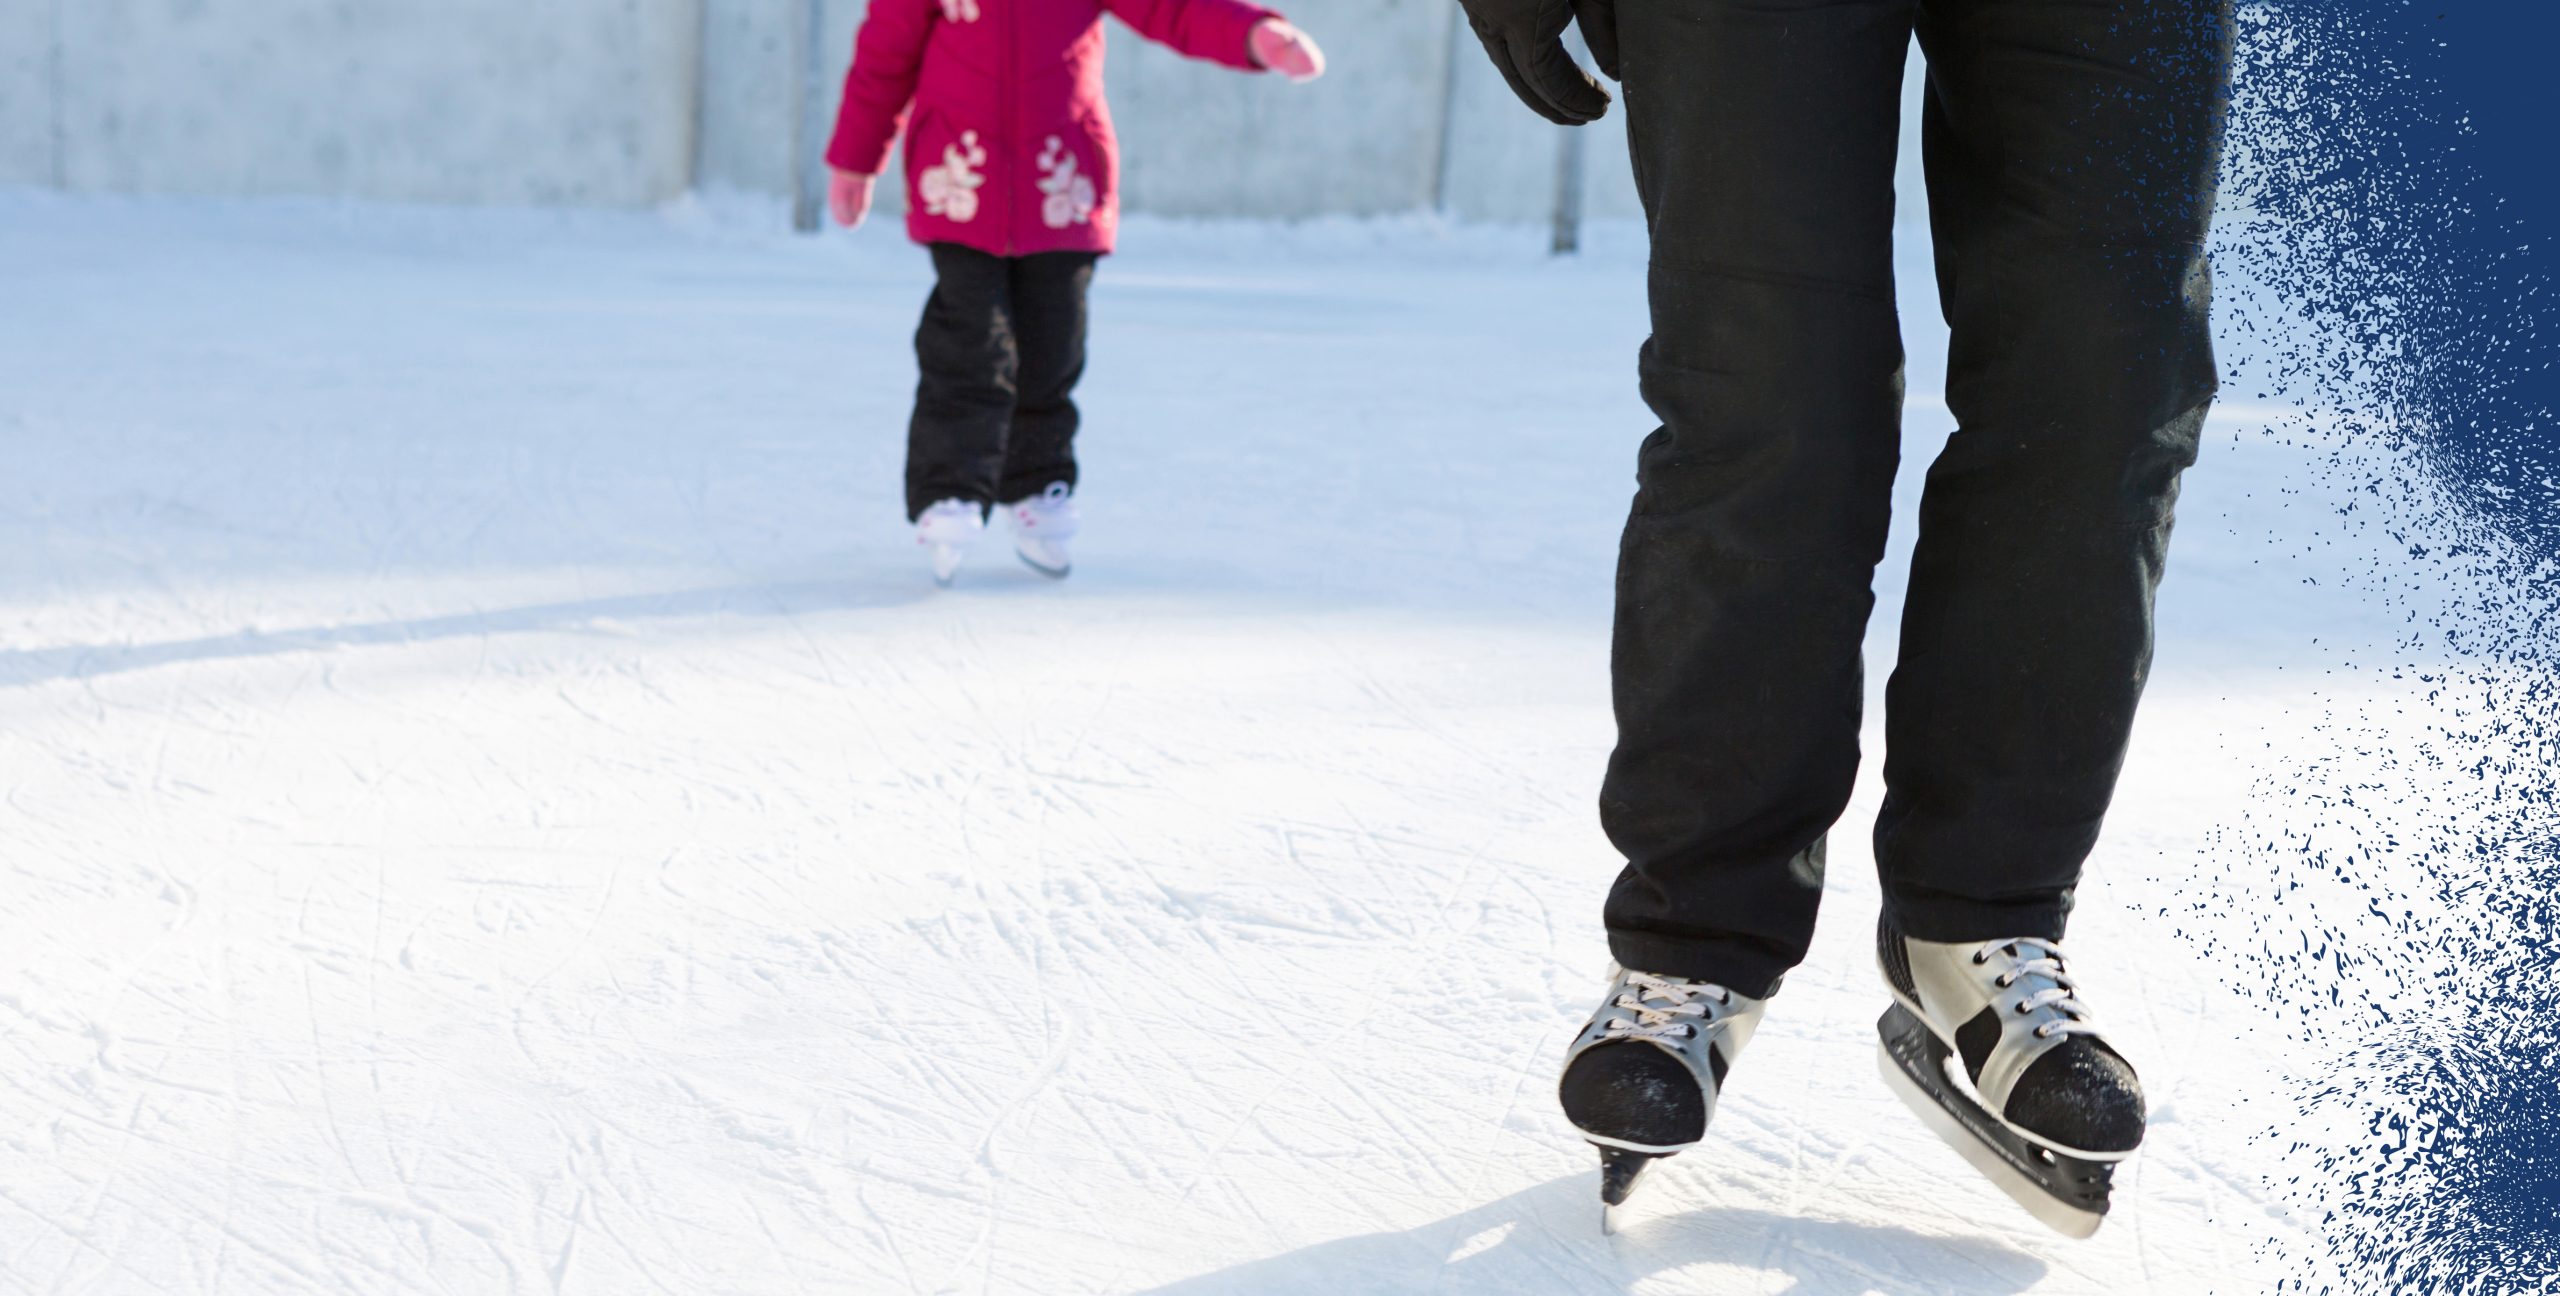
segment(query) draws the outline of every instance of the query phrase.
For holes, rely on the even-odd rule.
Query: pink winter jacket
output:
[[[1102,12],[1108,9],[1146,36],[1187,54],[1244,70],[1257,70],[1248,48],[1250,31],[1272,12],[1242,0],[872,0],[858,38],[828,162],[839,170],[877,175],[913,108],[914,119],[906,153],[910,236],[918,242],[954,242],[1005,257],[1049,251],[1111,251],[1117,226],[1117,147],[1104,98]]]

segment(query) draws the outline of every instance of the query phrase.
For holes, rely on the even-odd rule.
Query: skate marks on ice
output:
[[[1127,1293],[1168,1282],[1286,1291],[2188,1292],[2231,1264],[2215,1222],[2239,1150],[2211,1126],[2213,1076],[2132,1172],[2154,1186],[2085,1250],[2044,1239],[1895,1106],[1873,1075],[1872,880],[1844,853],[1821,943],[1743,1072],[1710,1146],[1657,1168],[1615,1245],[1598,1237],[1592,1155],[1555,1112],[1555,1067],[1605,963],[1595,915],[1611,869],[1588,799],[1607,752],[1607,579],[1632,443],[1590,429],[1641,427],[1626,368],[1641,331],[1641,261],[1498,256],[1445,266],[1427,239],[1348,257],[1314,246],[1273,272],[1269,230],[1226,231],[1192,263],[1134,255],[1112,274],[1093,388],[1094,495],[1139,524],[1098,524],[1066,587],[1020,572],[934,594],[897,517],[895,460],[920,278],[895,242],[702,244],[635,217],[568,261],[477,245],[478,216],[401,215],[445,233],[387,259],[268,231],[253,258],[180,202],[134,205],[108,248],[79,204],[21,227],[19,290],[100,313],[98,339],[0,321],[1,429],[28,431],[30,462],[1,482],[0,665],[0,1291]],[[2219,1039],[2212,998],[2125,995],[2152,1039]],[[183,407],[157,403],[132,357],[210,337]],[[1242,384],[1320,379],[1323,421],[1292,400],[1159,376],[1223,372],[1253,350]],[[235,309],[279,278],[290,304],[343,295],[342,317]],[[114,292],[47,272],[52,263],[124,267]],[[1561,350],[1518,316],[1571,316]]]
[[[100,642],[32,648],[0,648],[0,689],[149,670],[165,666],[424,643],[447,639],[553,633],[633,637],[643,634],[633,623],[731,616],[784,618],[896,606],[928,596],[906,570],[880,567],[859,580],[826,577],[674,590],[393,619],[242,629],[230,633],[154,642]]]
[[[1590,1174],[1555,1179],[1454,1216],[1407,1230],[1344,1238],[1150,1289],[1146,1296],[1279,1296],[1320,1292],[1330,1296],[1395,1296],[1421,1290],[1529,1296],[1650,1289],[1657,1279],[1672,1289],[1750,1293],[1754,1296],[1865,1296],[1873,1292],[1965,1291],[1971,1296],[2013,1296],[2033,1289],[2049,1273],[2046,1262],[1991,1237],[1935,1236],[1892,1225],[1737,1207],[1680,1210],[1655,1202],[1630,1207],[1621,1232],[1610,1238],[1598,1234]]]

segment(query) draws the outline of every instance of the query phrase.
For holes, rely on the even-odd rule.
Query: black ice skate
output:
[[[1766,1003],[1706,982],[1615,969],[1608,995],[1569,1050],[1558,1089],[1566,1115],[1600,1151],[1602,1162],[1603,1231],[1615,1233],[1620,1208],[1649,1162],[1689,1148],[1702,1140],[1726,1073],[1759,1021]]]
[[[1905,938],[1887,924],[1879,929],[1879,959],[1896,1001],[1879,1022],[1881,1070],[1890,1088],[1942,1138],[2037,1219],[2065,1235],[2084,1238],[2096,1232],[2108,1209],[2113,1168],[2140,1145],[2146,1122],[2144,1099],[2134,1069],[2104,1041],[2079,999],[2058,943],[2031,938],[1945,944]]]

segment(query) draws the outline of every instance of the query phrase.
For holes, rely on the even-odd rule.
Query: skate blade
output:
[[[1038,574],[1053,580],[1063,580],[1071,574],[1072,564],[1054,565],[1047,564],[1034,557],[1028,550],[1017,547],[1017,555],[1026,566]]]
[[[1601,1191],[1602,1207],[1601,1228],[1603,1235],[1614,1236],[1619,1232],[1624,1220],[1624,1208],[1643,1174],[1660,1155],[1633,1151],[1594,1142],[1601,1155]]]
[[[1920,1065],[1945,1070],[1947,1052],[1923,1023],[1897,1004],[1879,1022],[1878,1068],[1889,1089],[1937,1136],[2037,1221],[2065,1236],[2082,1240],[2096,1234],[2107,1214],[2112,1166],[2055,1155],[2016,1138],[1986,1113],[1973,1109],[1981,1127],[1946,1107],[1940,1098],[1973,1105],[1946,1084],[1934,1089],[1911,1069]],[[2089,1205],[2079,1205],[2056,1195],[2055,1183],[2068,1184],[2077,1179],[2095,1186],[2077,1193]],[[2037,1168],[2032,1172],[2013,1158],[2030,1158]],[[2006,1136],[2008,1147],[1996,1141]]]
[[[949,588],[953,585],[966,553],[955,546],[938,545],[933,547],[932,560],[932,571],[934,582],[938,587]]]

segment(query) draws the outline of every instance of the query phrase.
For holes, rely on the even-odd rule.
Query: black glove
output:
[[[1614,0],[1461,0],[1471,27],[1516,95],[1534,111],[1556,123],[1580,126],[1603,116],[1611,99],[1608,92],[1575,62],[1559,40],[1568,25],[1578,18],[1586,41],[1601,70],[1615,79],[1619,65]]]

